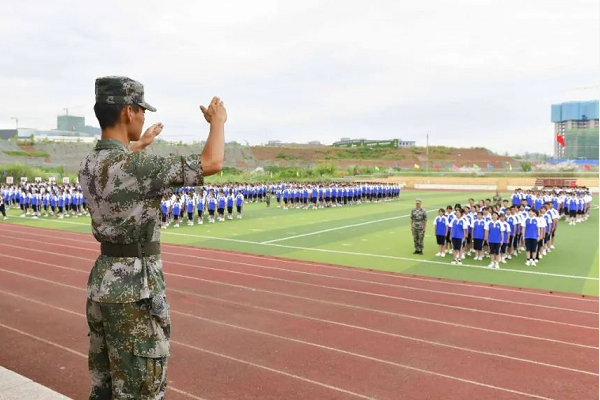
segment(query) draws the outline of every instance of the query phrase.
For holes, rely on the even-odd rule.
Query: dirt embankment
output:
[[[281,147],[273,147],[257,146],[250,148],[254,158],[260,163],[271,164],[286,166],[323,164],[328,163],[343,167],[351,165],[389,167],[414,168],[415,164],[424,167],[429,157],[429,166],[432,170],[437,166],[442,169],[450,168],[454,165],[458,167],[478,165],[482,169],[488,168],[488,164],[495,169],[507,169],[509,162],[514,168],[520,164],[513,158],[494,154],[485,149],[473,149],[436,147],[430,148],[428,157],[425,149],[416,147],[403,149],[381,148],[338,148],[325,146]]]

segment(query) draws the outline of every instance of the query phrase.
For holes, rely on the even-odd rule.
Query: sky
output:
[[[111,75],[125,75],[144,83],[146,101],[159,110],[146,115],[147,124],[164,122],[163,140],[202,141],[209,131],[198,106],[208,104],[212,96],[219,95],[227,107],[226,140],[259,145],[273,139],[288,142],[320,141],[329,144],[343,137],[377,139],[402,138],[424,146],[428,134],[430,144],[460,147],[486,147],[498,153],[552,152],[554,139],[550,115],[551,103],[598,98],[600,61],[600,6],[598,0],[541,0],[368,1],[177,1],[93,1],[1,0],[0,11],[0,128],[14,128],[17,116],[20,127],[55,129],[57,114],[85,115],[87,124],[98,126],[93,111],[95,77]]]

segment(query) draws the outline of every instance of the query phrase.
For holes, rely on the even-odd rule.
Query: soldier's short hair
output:
[[[119,122],[120,114],[124,107],[131,106],[135,113],[139,112],[141,107],[136,104],[129,105],[115,104],[96,103],[94,106],[94,111],[100,125],[100,128],[103,130],[107,128],[113,127]]]

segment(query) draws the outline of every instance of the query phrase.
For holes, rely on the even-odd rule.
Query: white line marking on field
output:
[[[332,286],[308,283],[261,275],[221,269],[203,266],[204,267],[195,267],[199,268],[239,275],[256,277],[262,279],[270,280],[295,284],[299,285],[357,294],[407,302],[426,305],[435,307],[439,307],[484,314],[495,315],[510,318],[520,319],[559,325],[574,327],[593,330],[598,330],[598,327],[574,324],[558,321],[513,314],[492,311],[453,305],[414,299],[406,297],[388,295],[357,290],[341,288]],[[91,262],[95,262],[95,259],[29,248],[28,251],[30,251],[70,258],[84,260]],[[5,244],[2,246],[20,249],[22,247]],[[191,266],[189,264],[174,262],[169,262],[172,264]],[[165,275],[176,275],[174,274],[165,272]],[[191,280],[195,277],[189,277]]]
[[[411,214],[407,214],[405,215],[397,216],[359,223],[353,224],[332,228],[307,233],[293,236],[287,237],[266,241],[260,242],[260,244],[269,244],[282,241],[303,237],[344,229],[361,226],[377,223],[410,217]],[[435,208],[426,212],[431,212],[435,211]]]
[[[285,297],[341,307],[348,308],[385,315],[450,326],[465,329],[471,329],[489,333],[518,337],[533,340],[543,341],[595,350],[599,349],[598,347],[536,336],[484,328],[456,323],[420,317],[399,313],[331,301],[317,299],[268,290],[252,288],[247,286],[200,278],[191,277],[184,275],[170,273],[169,275],[179,278],[196,280],[202,282],[240,289],[254,292],[265,293]],[[81,291],[86,291],[86,289],[34,276],[0,268],[0,272],[6,273],[71,288]],[[0,257],[6,257],[61,269],[68,270],[79,273],[86,273],[84,271],[49,263],[0,254]],[[181,290],[173,289],[168,289],[181,292]]]
[[[243,240],[210,236],[202,235],[177,233],[173,232],[167,232],[163,231],[162,234],[178,236],[199,238],[242,243],[256,245],[272,246],[291,249],[338,254],[343,254],[361,256],[372,258],[380,258],[396,260],[411,261],[417,261],[423,263],[442,265],[449,267],[453,267],[447,262],[443,262],[439,261],[397,256],[366,253],[351,252],[335,250],[286,245],[270,243],[265,243]],[[586,280],[600,281],[600,278],[584,276],[550,273],[538,271],[518,270],[503,267],[499,269],[490,270],[488,267],[468,264],[463,264],[454,268],[466,267],[485,270],[493,273],[504,272],[510,272],[534,275],[555,277]],[[82,225],[88,225],[88,224],[69,222],[60,220],[55,222]]]
[[[494,297],[473,295],[468,294],[430,289],[404,285],[338,276],[305,271],[268,266],[237,261],[219,259],[212,257],[205,257],[196,255],[176,253],[165,251],[161,254],[181,257],[185,257],[202,260],[247,266],[268,270],[274,270],[294,274],[323,277],[335,280],[339,280],[371,284],[375,286],[381,286],[405,289],[417,291],[447,295],[451,296],[464,297],[495,302],[521,305],[544,308],[587,314],[598,315],[598,312],[581,310],[526,302],[515,301],[495,298]],[[71,246],[63,244],[53,243],[52,246],[61,247],[98,253],[98,249]],[[191,264],[169,261],[163,259],[163,263],[176,264],[201,269],[211,268],[201,265]],[[31,239],[18,238],[20,240],[43,244],[48,243]],[[0,234],[0,236],[9,239],[13,238],[9,236],[5,236]],[[82,242],[75,239],[70,239],[70,241]]]

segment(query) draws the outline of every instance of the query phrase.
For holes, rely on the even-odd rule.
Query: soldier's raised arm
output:
[[[227,114],[223,103],[218,97],[214,97],[208,107],[200,106],[205,119],[210,125],[208,137],[202,153],[188,156],[174,156],[164,157],[138,152],[132,165],[136,168],[136,174],[139,178],[141,186],[145,186],[150,196],[161,196],[166,189],[175,186],[197,186],[202,185],[204,176],[209,176],[219,172],[222,168],[224,157],[224,125],[227,119]],[[131,150],[142,149],[151,143],[156,136],[162,131],[162,124],[157,124],[149,128],[140,139],[140,147],[135,149],[133,145]]]

